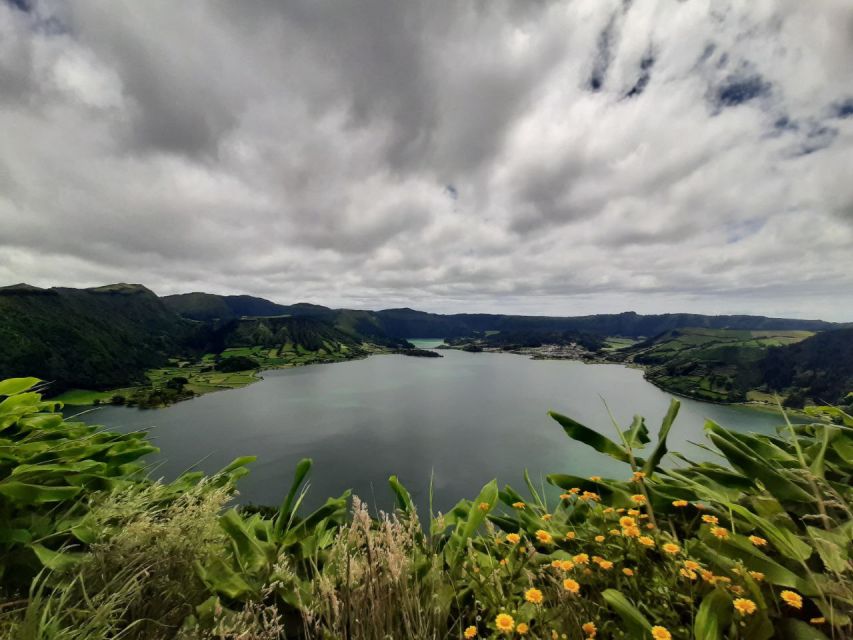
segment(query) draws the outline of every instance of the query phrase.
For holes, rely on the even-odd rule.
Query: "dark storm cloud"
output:
[[[163,293],[189,290],[252,293],[284,301],[304,299],[335,305],[556,313],[664,309],[852,316],[853,186],[848,171],[853,132],[850,104],[853,9],[846,0],[767,3],[582,0],[559,2],[377,0],[117,2],[34,0],[0,3],[0,282],[88,285],[120,280],[141,281]]]

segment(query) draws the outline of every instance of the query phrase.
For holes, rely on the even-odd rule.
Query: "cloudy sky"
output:
[[[405,0],[93,1],[0,0],[0,284],[88,286],[118,281],[142,282],[161,294],[198,290],[365,308],[408,306],[429,310],[576,314],[618,311],[744,312],[853,321],[853,4],[848,0],[564,0]]]

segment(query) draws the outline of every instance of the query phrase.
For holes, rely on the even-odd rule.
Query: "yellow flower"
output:
[[[676,500],[671,503],[675,507],[682,508],[687,506],[689,501],[685,500]]]
[[[716,537],[720,539],[726,539],[729,535],[728,530],[722,527],[717,526],[713,526],[710,530],[712,534]]]
[[[619,519],[619,525],[625,528],[637,525],[635,519],[629,516],[624,516]]]
[[[543,529],[538,529],[535,534],[537,539],[544,544],[550,544],[553,540],[552,535]]]
[[[529,629],[528,625],[525,623],[519,623],[516,628],[516,632],[520,635],[524,635],[528,633]]]
[[[671,640],[672,637],[670,632],[665,628],[661,626],[653,626],[651,630],[652,637],[656,640]]]
[[[601,569],[608,570],[612,569],[614,565],[612,561],[606,560],[601,560],[598,564]]]
[[[508,563],[508,559],[506,558],[502,558],[499,563],[499,564],[503,565],[507,565]]]
[[[596,535],[598,536],[595,536],[594,540],[599,543],[604,541],[605,540],[605,536],[601,535]]]
[[[518,501],[514,503],[513,502],[512,506],[517,509],[523,509],[527,506],[524,502]]]
[[[542,603],[543,599],[543,595],[540,590],[535,588],[531,588],[526,591],[524,595],[526,601],[537,605]]]
[[[563,581],[563,588],[573,594],[577,594],[580,590],[580,586],[578,582],[572,579],[568,578]]]
[[[697,570],[701,568],[700,564],[692,560],[687,560],[683,562],[685,569],[692,570]]]
[[[814,617],[809,620],[810,623],[815,625],[819,625],[827,623],[826,622],[826,618],[824,617]]]
[[[759,582],[763,580],[765,576],[763,573],[756,571],[749,571],[748,574],[757,582]]]
[[[738,598],[733,601],[733,606],[740,614],[747,615],[753,614],[757,609],[755,602],[749,599],[743,598]]]
[[[653,539],[647,536],[642,536],[638,538],[638,542],[639,542],[645,546],[647,546],[651,547],[655,544]]]
[[[477,630],[476,626],[468,626],[464,631],[464,638],[469,639],[469,640],[477,636]]]
[[[584,499],[592,501],[600,501],[600,497],[597,493],[586,491],[585,490],[581,496]]]
[[[701,570],[701,575],[703,580],[711,584],[716,584],[718,577],[714,575],[711,571],[705,570]]]
[[[496,626],[498,630],[507,633],[512,632],[515,627],[515,623],[513,617],[505,613],[501,613],[496,617],[495,622]]]
[[[507,534],[506,539],[510,544],[517,544],[520,542],[521,538],[519,534],[515,533],[509,533],[511,534]]]
[[[645,504],[647,500],[645,496],[640,494],[636,494],[631,496],[631,501],[637,504],[641,505]]]
[[[583,632],[590,638],[594,638],[597,632],[597,628],[594,622],[590,621],[583,624],[582,627]]]
[[[767,546],[767,540],[758,536],[752,535],[748,538],[752,544],[756,546]]]
[[[686,568],[681,568],[679,572],[681,576],[682,576],[691,580],[695,580],[697,576],[695,571]]]
[[[551,567],[554,568],[560,568],[561,562],[561,560],[556,559],[551,562]]]
[[[702,517],[702,521],[706,523],[713,524],[718,524],[719,521],[717,517],[710,515],[703,515]]]
[[[633,474],[633,479],[634,481],[638,481],[646,477],[645,473],[641,471],[634,471]]]
[[[582,490],[578,487],[574,487],[569,490],[569,492],[570,494],[575,495],[579,494],[581,491]]]
[[[612,529],[608,531],[611,536],[617,536],[621,535],[621,534],[620,530],[616,529]]]
[[[631,516],[640,516],[641,514],[640,510],[632,508],[627,511],[627,513]]]
[[[573,540],[576,536],[575,532],[571,531],[570,531],[565,534],[565,539],[568,540]]]
[[[489,511],[490,508],[490,504],[486,502],[481,502],[478,506],[481,511]]]
[[[623,528],[622,535],[626,537],[636,538],[636,537],[640,536],[640,529],[635,526]]]
[[[613,512],[615,508],[611,507],[606,507],[603,511],[604,514],[609,514]]]
[[[585,565],[589,563],[589,556],[585,553],[574,555],[573,560],[575,564]]]
[[[655,529],[655,525],[651,523],[647,523],[646,525],[646,529],[651,530]]]
[[[627,567],[622,569],[622,573],[626,576],[631,577],[635,574],[634,573],[633,569]]]
[[[639,519],[648,519],[649,517],[649,515],[647,514],[641,514],[637,517],[639,517]]]
[[[616,511],[621,514],[621,513],[625,513],[626,509],[624,508],[618,508]]]
[[[544,514],[541,518],[545,521],[549,521],[553,518],[552,514]]]
[[[571,498],[571,494],[567,493],[564,493],[560,494],[560,499],[563,500],[567,500]]]
[[[590,476],[590,478],[589,479],[594,482],[599,482],[603,479],[599,476],[595,475],[594,476]]]
[[[662,547],[663,551],[669,554],[674,555],[680,553],[680,548],[677,544],[671,543],[665,543]]]
[[[735,594],[738,595],[742,595],[746,592],[743,588],[738,585],[734,585],[730,587],[729,586],[730,591]]]
[[[568,571],[574,568],[574,563],[568,560],[562,560],[564,561],[560,561],[560,563],[559,568],[563,571]]]
[[[798,594],[792,591],[788,590],[781,591],[780,597],[784,600],[786,604],[793,608],[798,609],[802,609],[802,597]]]

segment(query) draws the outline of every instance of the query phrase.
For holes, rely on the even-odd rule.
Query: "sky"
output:
[[[853,321],[853,4],[848,0],[562,0],[292,0],[181,0],[0,0],[0,284],[91,286],[120,281],[142,283],[160,294],[199,291],[254,294],[284,303],[303,301],[356,308],[412,307],[437,312],[467,311],[564,315],[626,311],[738,313]]]

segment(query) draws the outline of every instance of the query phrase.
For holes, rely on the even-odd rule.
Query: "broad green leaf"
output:
[[[807,525],[806,529],[825,566],[831,571],[838,573],[844,572],[849,566],[849,560],[848,549],[851,543],[844,534],[825,530]]]
[[[28,390],[42,381],[37,378],[31,377],[25,377],[23,378],[12,378],[0,381],[0,396],[12,396]]]
[[[779,622],[781,640],[830,640],[827,636],[814,626],[803,621],[792,618],[785,618]]]
[[[624,448],[614,442],[605,436],[581,424],[570,418],[552,411],[548,415],[560,424],[568,436],[577,441],[584,443],[598,451],[626,463],[630,463],[630,457]]]
[[[292,485],[276,516],[276,522],[275,531],[277,535],[281,535],[291,524],[295,518],[294,507],[294,500],[299,489],[311,469],[313,462],[311,458],[304,458],[297,464]]]
[[[34,505],[52,502],[59,502],[73,498],[82,491],[80,487],[55,486],[46,486],[30,484],[14,481],[2,481],[0,485],[0,494],[12,501],[27,505]]]
[[[753,513],[741,505],[729,504],[728,507],[764,533],[777,550],[790,559],[802,562],[806,560],[812,555],[813,551],[810,545],[800,539],[792,532],[777,526],[768,520]]]
[[[662,422],[661,428],[658,434],[658,440],[656,446],[648,460],[645,462],[643,470],[647,476],[652,477],[654,473],[667,451],[667,437],[676,418],[680,408],[680,402],[673,398],[670,403],[668,410]]]
[[[233,600],[237,600],[250,595],[256,590],[238,573],[233,570],[221,556],[213,556],[205,566],[195,562],[196,571],[203,582],[213,591]]]
[[[410,494],[406,488],[399,481],[397,475],[392,475],[389,479],[389,484],[396,497],[398,508],[407,514],[413,514],[415,510]]]
[[[238,563],[245,571],[255,572],[270,561],[274,551],[269,544],[259,540],[254,536],[236,510],[231,509],[218,519],[220,524],[231,539]]]
[[[646,637],[646,634],[651,631],[651,625],[639,610],[631,604],[629,600],[619,591],[614,589],[606,589],[601,594],[608,606],[615,611],[625,624],[628,631],[635,637],[639,638]]]
[[[710,439],[735,468],[739,470],[747,476],[758,479],[779,501],[814,502],[814,497],[768,464],[755,452],[745,447],[733,437],[731,433],[709,420],[705,425]]]
[[[40,544],[31,544],[30,547],[36,555],[43,566],[54,571],[64,571],[77,565],[83,558],[85,554],[79,553],[53,551]]]
[[[695,640],[719,640],[723,639],[723,633],[730,623],[732,616],[732,599],[726,592],[720,589],[714,589],[703,598],[696,616],[693,629]]]
[[[635,414],[630,428],[622,433],[622,437],[626,445],[633,449],[640,449],[650,441],[648,430],[645,423],[645,419],[641,416]]]

